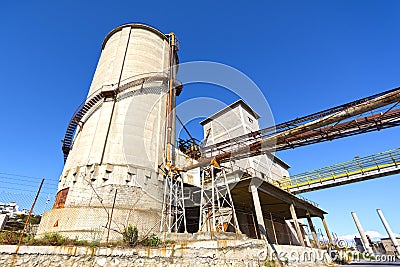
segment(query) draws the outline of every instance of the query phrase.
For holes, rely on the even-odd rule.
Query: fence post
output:
[[[108,224],[108,228],[106,242],[106,247],[108,247],[109,235],[112,221],[113,213],[115,205],[116,198],[117,194],[117,189],[115,190],[115,194],[114,196],[112,208],[109,221]]]
[[[21,233],[17,247],[15,253],[18,253],[23,237],[24,234],[30,219],[32,213],[37,200],[41,190],[42,186],[44,182],[44,180],[43,178],[40,184],[39,188],[36,194],[34,201],[30,210],[26,221],[23,229]]]

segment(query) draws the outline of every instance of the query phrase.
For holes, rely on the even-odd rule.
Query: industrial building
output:
[[[159,172],[159,166],[163,164],[165,147],[164,141],[166,132],[164,124],[167,104],[168,78],[167,72],[169,64],[177,63],[177,55],[171,56],[169,37],[149,26],[138,24],[131,24],[118,27],[109,33],[103,43],[100,57],[87,98],[70,123],[63,145],[63,152],[67,155],[64,168],[60,177],[58,191],[53,209],[44,215],[38,234],[55,231],[74,238],[89,239],[93,237],[93,232],[97,232],[99,238],[105,239],[104,230],[110,219],[108,210],[113,206],[114,194],[118,189],[118,199],[113,211],[113,220],[117,223],[138,225],[140,230],[148,231],[160,222],[164,181],[164,174]],[[113,239],[120,235],[112,232]],[[132,204],[136,204],[132,213]]]
[[[20,210],[18,204],[15,202],[4,203],[0,202],[0,214],[5,214],[9,216],[10,217],[14,217],[17,215],[26,215],[30,212],[26,209],[24,209]]]
[[[218,233],[227,232],[223,237],[244,237],[262,239],[269,243],[321,247],[312,220],[316,218],[322,220],[329,242],[333,241],[324,216],[326,212],[310,201],[300,198],[279,185],[290,180],[288,171],[289,165],[271,153],[276,148],[301,146],[316,139],[316,134],[312,130],[382,106],[379,102],[368,103],[371,99],[355,103],[351,112],[346,111],[349,105],[323,112],[324,116],[330,112],[334,114],[327,121],[320,114],[300,119],[308,125],[286,130],[287,126],[277,125],[277,136],[265,135],[268,131],[259,128],[258,120],[262,118],[244,100],[239,100],[202,121],[204,136],[202,147],[194,139],[176,143],[176,98],[184,88],[177,80],[179,43],[173,33],[165,34],[149,26],[141,24],[125,24],[111,31],[104,40],[99,61],[87,97],[69,122],[63,142],[65,165],[59,180],[57,196],[52,210],[44,213],[37,236],[55,232],[71,238],[106,241],[121,239],[121,231],[128,225],[136,225],[141,233],[159,232],[170,236],[189,233],[201,233],[202,238],[218,238]],[[313,240],[308,239],[299,220],[303,218],[307,220]],[[342,124],[337,123],[331,130],[343,133]],[[385,103],[393,103],[395,92],[389,92],[390,99],[385,98]],[[346,127],[360,131],[360,128],[346,122]]]
[[[56,232],[72,238],[91,239],[95,233],[98,239],[116,240],[122,236],[114,228],[120,229],[130,224],[138,226],[140,231],[192,232],[205,231],[231,231],[245,234],[252,238],[267,238],[281,244],[305,244],[297,218],[323,217],[325,212],[314,205],[272,185],[268,180],[278,180],[289,175],[287,170],[289,166],[277,157],[261,155],[236,161],[234,165],[211,167],[217,183],[224,173],[226,180],[214,188],[222,188],[218,199],[227,198],[227,207],[216,207],[217,199],[213,199],[214,218],[219,217],[206,229],[202,229],[210,205],[202,203],[202,198],[211,191],[204,186],[207,178],[201,178],[202,167],[180,174],[181,183],[168,186],[167,170],[174,164],[194,162],[182,149],[178,149],[175,140],[175,98],[183,88],[175,81],[178,59],[176,42],[174,34],[166,35],[151,27],[140,24],[121,25],[109,33],[103,42],[101,55],[86,100],[77,111],[69,124],[63,146],[65,165],[60,177],[57,195],[53,209],[45,213],[38,231],[38,237],[50,232]],[[214,144],[226,139],[259,130],[258,121],[260,115],[240,99],[202,122],[205,134],[210,133],[208,144]],[[185,193],[183,198],[173,200],[166,191],[181,189]],[[171,207],[171,212],[165,212],[166,196]],[[173,87],[174,95],[169,94],[169,87]],[[226,215],[222,221],[221,212]],[[226,227],[229,223],[235,227]],[[174,80],[172,85],[168,79]]]
[[[386,238],[381,238],[381,242],[380,242],[383,247],[385,254],[390,255],[398,255],[397,249],[393,243],[393,242],[390,237]],[[400,244],[400,238],[398,237],[396,239],[398,244],[399,242]]]

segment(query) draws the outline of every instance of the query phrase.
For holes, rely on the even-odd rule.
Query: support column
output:
[[[294,222],[294,224],[296,231],[297,235],[301,245],[305,247],[305,244],[303,235],[302,235],[300,227],[295,210],[293,203],[289,207],[291,215]]]
[[[331,245],[333,245],[333,240],[327,224],[326,220],[323,215],[322,215],[321,219],[326,233],[329,241],[330,246]]]
[[[306,214],[307,219],[310,229],[311,232],[316,245],[316,248],[320,249],[320,243],[316,233],[315,228],[312,221],[311,217],[309,213]]]
[[[380,209],[377,209],[377,212],[388,234],[394,246],[396,251],[397,251],[398,257],[400,257],[400,247],[395,236],[394,235],[391,229],[382,212]]]
[[[274,224],[272,214],[270,211],[270,217],[273,231],[275,240],[275,244],[278,244],[278,241],[276,233]]]
[[[355,212],[351,212],[353,218],[357,228],[359,232],[363,243],[365,248],[366,249],[368,253],[373,254],[373,251],[370,245],[365,233]]]
[[[263,216],[257,188],[254,184],[251,184],[250,186],[255,210],[258,228],[259,228],[262,237],[268,244],[268,239],[265,226],[264,220]]]

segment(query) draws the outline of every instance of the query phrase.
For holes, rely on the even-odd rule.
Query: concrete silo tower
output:
[[[139,230],[146,232],[152,229],[158,230],[161,216],[164,178],[161,170],[171,157],[167,152],[168,146],[175,140],[173,123],[166,123],[167,115],[174,105],[175,94],[170,90],[175,84],[174,79],[176,70],[170,71],[170,67],[178,62],[173,34],[166,35],[151,27],[140,24],[127,24],[116,28],[107,35],[103,43],[100,57],[87,98],[71,119],[64,139],[63,148],[66,161],[59,183],[57,195],[53,209],[44,214],[38,233],[39,237],[53,231],[72,238],[105,240],[109,225],[112,230],[109,234],[112,240],[121,236],[116,233],[128,224],[137,225]],[[113,205],[112,220],[110,225],[111,209]]]

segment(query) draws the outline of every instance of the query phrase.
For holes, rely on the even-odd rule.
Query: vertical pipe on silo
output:
[[[112,109],[105,138],[103,149],[100,161],[100,166],[103,162],[104,158],[108,140],[113,119],[114,115],[115,107],[117,100],[116,96],[117,96],[120,87],[122,76],[123,71],[127,53],[130,39],[130,37],[132,30],[130,27],[129,30],[123,58],[122,62],[116,90],[116,92],[114,92]]]
[[[167,166],[175,166],[175,145],[174,147],[175,139],[175,119],[176,93],[174,86],[175,77],[174,73],[175,63],[174,57],[175,59],[175,34],[170,32],[169,39],[170,46],[169,67],[169,92],[168,96],[167,119]]]

